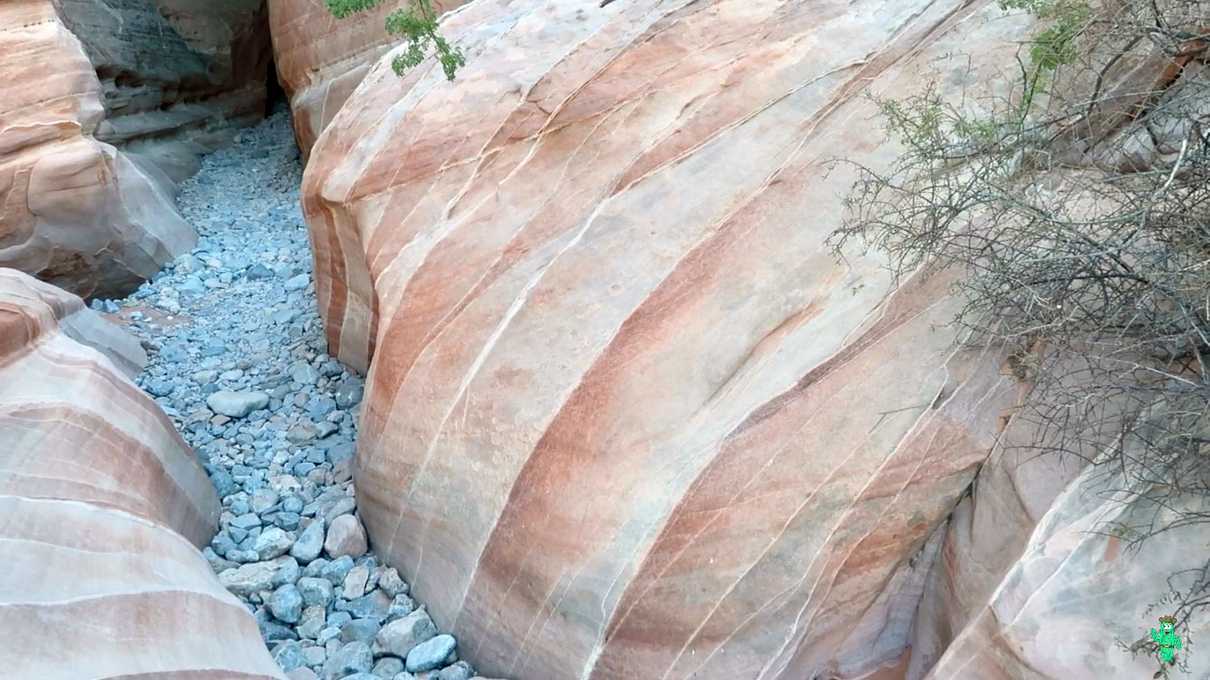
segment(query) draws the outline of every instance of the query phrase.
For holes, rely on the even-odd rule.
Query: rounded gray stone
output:
[[[433,670],[442,666],[446,658],[456,649],[457,643],[453,636],[446,634],[441,634],[417,645],[407,654],[406,663],[407,672],[415,673]]]
[[[213,412],[233,418],[243,418],[253,411],[268,407],[269,397],[267,393],[256,391],[237,391],[220,390],[209,395],[206,400],[207,405]]]
[[[303,599],[297,587],[292,584],[286,584],[274,591],[269,601],[268,606],[274,617],[286,623],[294,624],[300,620],[303,606]]]

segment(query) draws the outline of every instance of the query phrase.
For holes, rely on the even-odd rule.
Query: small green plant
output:
[[[1040,70],[1055,71],[1059,66],[1072,63],[1079,54],[1076,47],[1076,39],[1089,20],[1091,13],[1089,5],[1081,0],[1001,0],[1000,7],[1005,10],[1015,9],[1028,11],[1042,21],[1050,23],[1049,27],[1039,32],[1032,40],[1030,54],[1032,63]]]
[[[408,6],[391,13],[386,20],[386,29],[389,34],[406,39],[408,48],[392,60],[392,67],[397,75],[402,75],[425,60],[430,51],[436,55],[448,80],[454,80],[458,69],[465,64],[465,56],[460,48],[449,43],[438,31],[437,13],[432,5],[432,0],[411,0]],[[325,0],[329,10],[336,18],[343,18],[372,9],[381,4],[383,0]]]
[[[1024,89],[1019,108],[1019,117],[1023,119],[1029,115],[1036,96],[1044,92],[1046,85],[1058,69],[1075,61],[1079,54],[1076,40],[1087,27],[1091,14],[1091,7],[1083,0],[1001,0],[1000,7],[1004,10],[1025,10],[1049,26],[1036,34],[1030,42],[1030,64],[1023,83]]]

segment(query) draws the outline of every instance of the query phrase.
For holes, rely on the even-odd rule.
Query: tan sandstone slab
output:
[[[83,678],[283,678],[260,639],[255,621],[241,603],[221,587],[198,549],[209,541],[217,524],[219,501],[206,474],[160,408],[128,379],[146,360],[136,339],[87,309],[79,298],[10,269],[0,269],[0,563],[5,566],[0,585],[0,665],[6,677],[76,680]]]
[[[332,353],[369,373],[356,472],[359,505],[374,547],[408,577],[440,626],[458,635],[460,653],[488,675],[532,679],[902,677],[915,608],[942,537],[938,529],[990,449],[1013,390],[991,360],[952,353],[945,281],[911,282],[895,291],[877,257],[833,258],[824,239],[837,226],[852,168],[828,164],[838,156],[878,165],[892,158],[865,93],[908,94],[935,76],[956,85],[990,82],[992,63],[1009,63],[1025,23],[1003,18],[992,2],[616,2],[604,8],[531,0],[470,3],[442,25],[470,59],[451,86],[431,64],[398,80],[381,59],[318,139],[305,177],[304,200],[315,249],[318,292]],[[987,63],[952,56],[977,43]]]

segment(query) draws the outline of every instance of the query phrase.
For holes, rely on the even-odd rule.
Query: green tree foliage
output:
[[[438,31],[438,18],[430,0],[411,0],[408,6],[391,13],[386,20],[386,29],[389,34],[402,38],[407,42],[407,49],[392,60],[392,69],[400,75],[423,62],[430,52],[435,54],[448,80],[454,80],[458,69],[465,64],[465,56],[460,48],[449,43]],[[381,4],[383,0],[325,0],[329,11],[339,19],[369,10]]]

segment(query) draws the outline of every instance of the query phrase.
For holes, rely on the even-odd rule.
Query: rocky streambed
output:
[[[314,297],[308,239],[298,201],[301,167],[286,111],[279,111],[256,128],[243,131],[234,145],[205,158],[200,172],[183,185],[178,201],[181,212],[199,231],[199,245],[123,301],[95,301],[93,306],[119,318],[140,337],[152,358],[140,380],[197,452],[223,500],[220,530],[204,553],[221,582],[250,608],[276,661],[292,680],[318,678],[467,680],[475,674],[469,664],[458,659],[456,640],[440,631],[396,571],[380,563],[368,546],[350,477],[364,381],[328,356]]]

